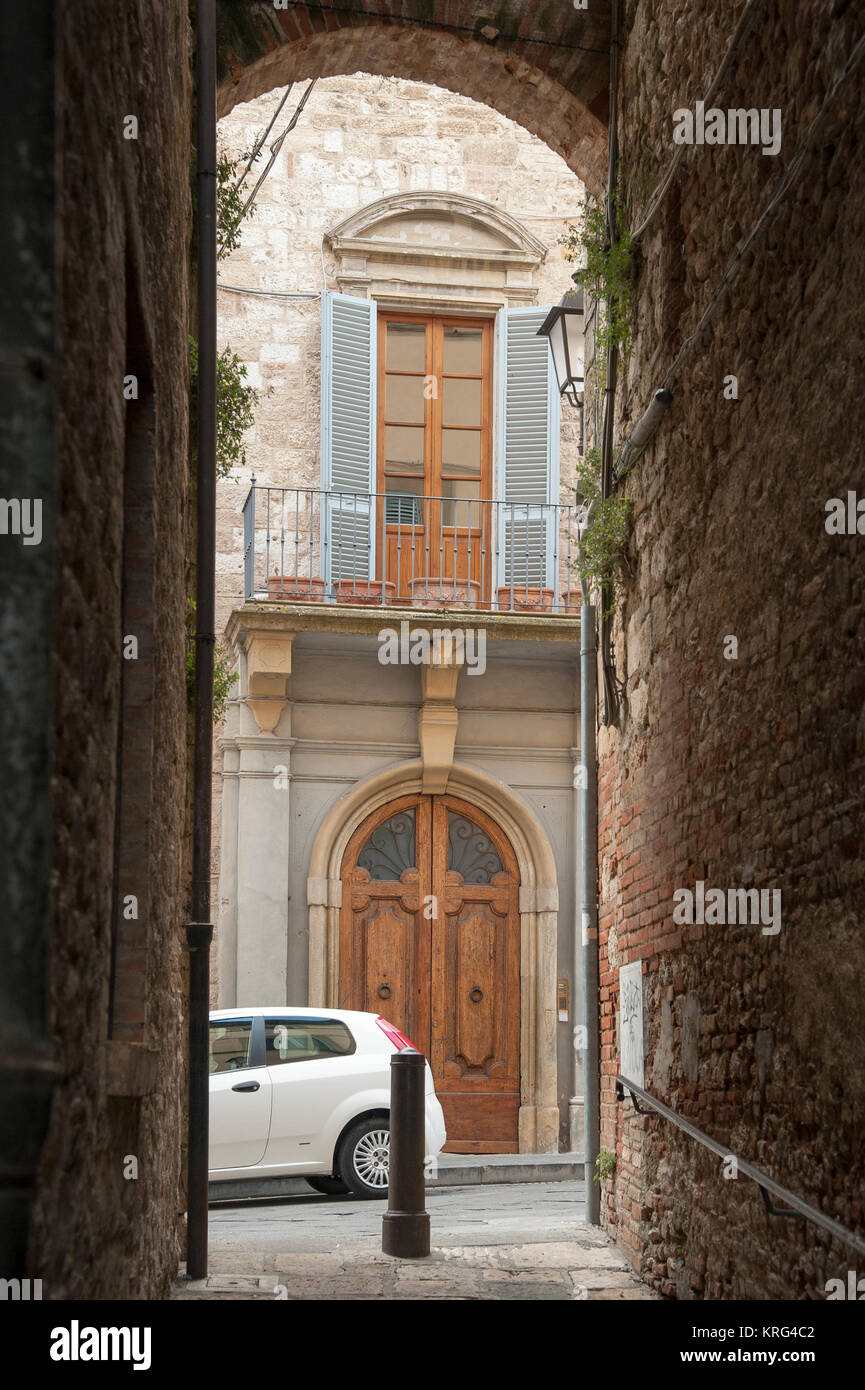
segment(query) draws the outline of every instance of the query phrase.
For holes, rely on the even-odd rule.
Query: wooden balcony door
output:
[[[451,796],[412,796],[391,803],[371,815],[351,838],[344,860],[340,939],[339,995],[341,1007],[379,1013],[400,1028],[428,1058],[445,1115],[450,1152],[517,1152],[520,1093],[520,939],[517,865],[511,846],[497,826],[476,809]]]
[[[378,317],[378,494],[377,536],[385,538],[378,551],[380,578],[383,550],[385,577],[395,583],[397,600],[408,598],[426,593],[447,592],[448,584],[472,579],[477,587],[473,592],[480,602],[490,601],[493,564],[491,489],[491,415],[492,320],[381,312]]]

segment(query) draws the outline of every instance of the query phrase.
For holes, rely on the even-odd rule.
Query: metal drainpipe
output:
[[[187,1209],[187,1276],[193,1280],[207,1277],[207,1252],[209,955],[213,931],[210,913],[211,797],[213,736],[213,689],[215,605],[216,299],[216,45],[215,0],[196,0],[197,155],[198,377],[197,402],[197,542],[194,722],[193,851],[192,918],[186,929],[189,954],[189,1087]]]
[[[597,756],[596,751],[597,651],[595,607],[587,602],[587,590],[581,583],[582,597],[580,625],[581,689],[581,709],[580,760],[584,769],[581,794],[580,858],[582,963],[586,1041],[583,1064],[586,1200],[586,1219],[589,1224],[600,1225],[600,1190],[594,1179],[594,1170],[599,1151],[600,1139],[598,902],[597,882],[598,838]]]

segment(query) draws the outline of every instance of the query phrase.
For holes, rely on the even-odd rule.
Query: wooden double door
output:
[[[450,1152],[517,1152],[520,1093],[520,935],[518,905],[519,874],[513,850],[500,829],[477,809],[453,797],[413,795],[391,803],[371,815],[355,832],[344,856],[339,953],[339,1007],[377,1012],[401,1029],[429,1059],[447,1125]]]

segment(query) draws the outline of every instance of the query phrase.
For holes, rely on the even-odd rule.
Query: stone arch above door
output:
[[[555,863],[550,842],[537,816],[503,783],[470,765],[454,764],[446,791],[489,816],[500,828],[514,852],[519,869],[520,965],[520,1069],[519,1152],[555,1152],[558,1147],[559,1118],[556,1084],[556,956],[558,891]],[[355,831],[371,813],[402,796],[422,791],[422,762],[418,760],[393,766],[363,778],[331,808],[319,829],[312,851],[308,884],[309,922],[309,1001],[312,1006],[338,1007],[339,923],[342,895],[341,872],[344,853]]]

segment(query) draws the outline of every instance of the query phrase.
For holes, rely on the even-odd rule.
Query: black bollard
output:
[[[406,1049],[391,1057],[391,1102],[388,1212],[383,1216],[382,1253],[401,1258],[420,1258],[430,1254],[430,1218],[425,1208],[424,1160],[425,1138],[425,1057],[419,1051]]]

